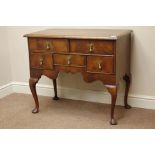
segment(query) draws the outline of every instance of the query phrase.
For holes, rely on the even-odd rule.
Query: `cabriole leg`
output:
[[[40,78],[30,78],[29,81],[30,90],[31,90],[35,103],[35,107],[32,111],[33,114],[34,112],[34,114],[39,112],[39,104],[38,97],[36,91],[36,84],[38,83],[39,79]]]
[[[57,95],[57,83],[56,79],[53,79],[54,92],[55,96],[54,95],[53,100],[59,100],[59,97]]]
[[[113,125],[117,125],[117,122],[114,117],[114,113],[115,107],[117,96],[117,86],[107,85],[109,86],[106,86],[108,90],[111,95],[111,117],[110,124]]]
[[[128,100],[128,96],[130,85],[130,77],[127,75],[126,74],[123,78],[123,79],[125,82],[126,86],[125,87],[125,91],[124,102],[124,106],[126,109],[130,109],[131,107],[132,106],[128,105],[127,98]]]

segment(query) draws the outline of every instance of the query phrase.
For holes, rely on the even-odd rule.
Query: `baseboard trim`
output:
[[[0,98],[2,98],[8,95],[9,95],[13,92],[12,85],[13,84],[9,83],[8,84],[1,86],[0,87]]]
[[[68,88],[58,87],[58,95],[62,98],[64,98],[76,100],[80,100],[94,102],[105,103],[110,104],[110,97],[109,93],[106,93],[102,91],[83,90],[71,88]],[[149,109],[155,109],[155,96],[134,95],[130,94],[129,94],[129,98],[128,100],[130,105],[134,107]],[[1,87],[0,88],[0,98],[2,98],[12,93],[22,93],[29,94],[31,93],[29,87],[28,83],[20,82],[12,82],[8,84]],[[37,91],[38,95],[46,96],[50,96],[52,97],[54,95],[53,86],[41,84],[37,84]],[[118,98],[117,99],[117,105],[123,105],[123,94],[119,94]]]

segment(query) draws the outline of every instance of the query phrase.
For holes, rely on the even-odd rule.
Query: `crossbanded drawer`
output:
[[[114,54],[114,42],[110,40],[82,40],[72,39],[74,40],[70,40],[70,51],[74,53],[83,53],[98,54],[110,55]]]
[[[52,54],[50,53],[45,53],[47,54],[43,53],[33,53],[31,54],[30,55],[30,67],[36,69],[42,69],[49,70],[53,70],[53,61]]]
[[[66,54],[68,55],[64,54],[54,54],[53,57],[54,61],[54,65],[69,66],[80,67],[84,67],[85,65],[85,56],[78,55]]]
[[[41,38],[29,38],[28,43],[29,41],[29,48],[30,52],[62,52],[67,53],[69,51],[69,47],[68,40],[66,39],[51,39],[45,38],[47,39]]]
[[[114,74],[114,60],[113,56],[87,56],[87,72],[93,73],[97,73],[110,74]]]

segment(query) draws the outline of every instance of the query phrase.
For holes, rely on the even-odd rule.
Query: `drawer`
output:
[[[77,55],[73,55],[69,54],[71,55],[59,54],[54,54],[53,58],[54,56],[54,65],[68,66],[83,67],[85,66],[85,56]]]
[[[31,68],[42,69],[46,69],[48,70],[51,69],[49,70],[53,69],[53,63],[52,54],[48,53],[49,54],[39,53],[32,53],[34,54],[30,54],[30,64]]]
[[[52,52],[68,52],[69,50],[68,46],[69,48],[68,40],[66,39],[50,39],[34,38],[29,38],[29,47],[30,51],[35,52],[45,52],[43,51],[49,52],[47,51]]]
[[[114,42],[109,40],[70,40],[70,48],[71,52],[76,53],[87,53],[102,54],[109,55],[114,54]]]
[[[114,74],[114,60],[113,56],[87,56],[87,72],[96,73],[112,74]]]

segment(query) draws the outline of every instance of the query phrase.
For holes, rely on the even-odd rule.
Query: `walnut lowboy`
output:
[[[118,124],[114,118],[114,111],[116,102],[118,85],[119,81],[123,78],[126,83],[126,87],[125,91],[124,104],[127,109],[132,108],[127,104],[127,100],[130,84],[130,52],[131,30],[95,30],[67,29],[52,29],[50,30],[41,31],[34,33],[25,35],[28,39],[29,54],[30,64],[30,78],[29,83],[31,91],[35,101],[35,107],[33,113],[39,113],[39,106],[38,97],[36,91],[36,83],[38,82],[42,75],[44,75],[52,79],[53,79],[54,91],[55,93],[54,100],[58,100],[56,79],[60,71],[75,73],[79,72],[82,74],[84,81],[88,82],[92,82],[98,80],[102,81],[105,86],[111,95],[111,118],[110,123],[114,125]]]

